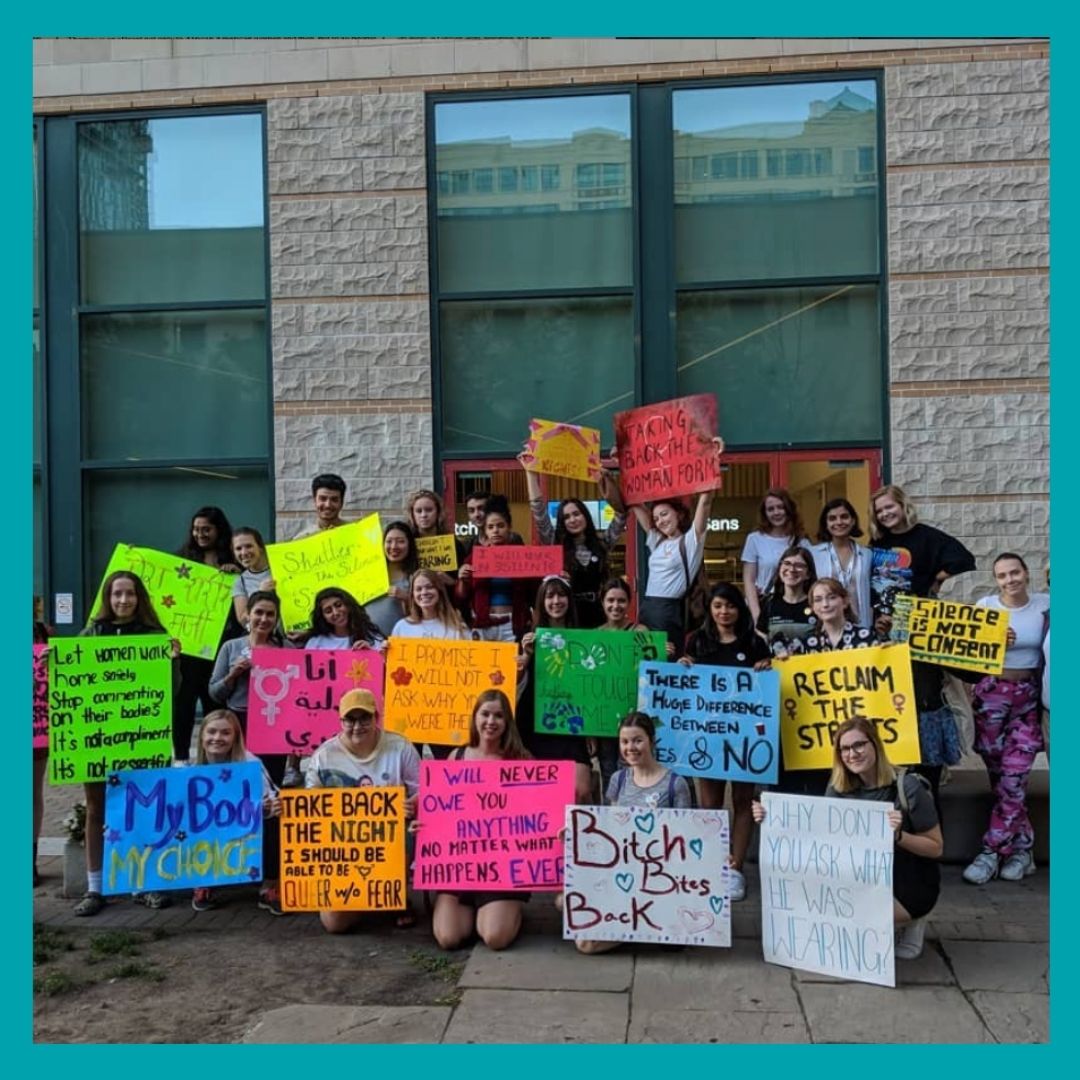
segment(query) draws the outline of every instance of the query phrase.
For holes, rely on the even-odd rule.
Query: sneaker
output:
[[[75,916],[92,916],[101,912],[107,904],[101,893],[87,891],[83,896],[79,903],[73,908]]]
[[[280,901],[280,895],[278,889],[272,888],[259,891],[258,902],[258,908],[267,911],[272,915],[279,916],[284,914]]]
[[[290,767],[285,770],[280,786],[284,788],[303,788],[305,783],[303,775],[300,769],[296,767]]]
[[[729,867],[728,871],[729,877],[729,897],[732,902],[736,902],[744,900],[746,896],[746,884],[744,874],[740,871],[733,868]]]
[[[193,892],[191,903],[191,908],[197,912],[207,911],[213,909],[216,905],[212,892],[209,888],[196,888]]]
[[[132,899],[135,903],[140,904],[150,909],[155,910],[166,908],[172,905],[172,899],[168,894],[155,891],[149,892],[138,892],[132,894]]]
[[[920,918],[903,925],[898,929],[894,953],[896,959],[907,960],[917,959],[923,951],[925,932],[925,918]]]
[[[1036,867],[1034,859],[1030,850],[1023,850],[1011,854],[1007,856],[1000,868],[999,875],[1001,879],[1009,881],[1020,881],[1025,877],[1035,873]]]
[[[969,883],[977,885],[986,884],[998,874],[1000,860],[997,853],[983,850],[963,872],[963,879]]]

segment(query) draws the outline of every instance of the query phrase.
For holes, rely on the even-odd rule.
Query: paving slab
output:
[[[447,1006],[405,1007],[306,1005],[291,1005],[266,1012],[243,1037],[243,1043],[278,1044],[302,1043],[309,1044],[418,1044],[439,1043],[453,1010]]]
[[[1044,1043],[1049,1041],[1049,995],[1044,993],[1023,993],[988,991],[975,991],[969,994],[969,999],[999,1043]]]
[[[951,970],[940,952],[930,942],[926,942],[923,952],[920,957],[914,960],[902,960],[894,962],[897,986],[918,985],[955,985],[956,981]],[[818,973],[792,969],[797,983],[817,983],[852,984],[853,980]]]
[[[523,1043],[568,1044],[625,1043],[629,1016],[629,995],[622,993],[474,989],[466,991],[443,1037],[443,1043]],[[596,956],[581,959],[602,959]]]
[[[624,992],[630,988],[633,978],[634,955],[632,949],[625,946],[608,954],[584,955],[578,952],[572,942],[548,937],[522,937],[509,950],[494,952],[481,944],[474,947],[458,984],[462,988],[533,990],[601,991]]]
[[[799,1013],[799,1003],[789,969],[762,962],[759,942],[736,940],[731,949],[688,949],[680,953],[656,953],[637,956],[631,997],[633,1015],[681,1009],[698,1010],[708,1009],[720,1012],[752,1012]]]
[[[810,1041],[808,1030],[801,1012],[738,1011],[725,1013],[709,1010],[646,1011],[633,1009],[627,1043],[714,1044],[760,1043],[765,1044],[804,1044]]]
[[[814,1043],[994,1043],[994,1038],[980,1017],[959,989],[948,987],[910,986],[899,990],[867,984],[832,984],[808,983],[799,985],[798,991]]]
[[[1048,945],[1041,943],[1032,943],[993,941],[952,941],[946,939],[940,943],[952,966],[959,984],[966,991],[983,990],[1017,992],[1039,992],[1043,990],[1048,969]]]

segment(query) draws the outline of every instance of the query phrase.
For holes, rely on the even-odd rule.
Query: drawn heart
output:
[[[719,914],[723,911],[725,903],[725,897],[721,896],[709,896],[709,903],[711,908],[714,913]]]
[[[644,814],[634,816],[634,824],[637,829],[646,834],[651,834],[655,826],[655,815],[651,812]]]
[[[615,875],[615,881],[618,887],[625,893],[629,893],[632,889],[634,885],[634,878],[632,873],[619,873]]]
[[[372,867],[368,866],[358,866],[354,868],[362,879],[366,879],[372,872]]]
[[[678,908],[678,915],[689,931],[696,933],[703,933],[711,928],[715,922],[712,916],[706,911],[692,911],[686,908]]]
[[[699,859],[702,857],[703,849],[703,842],[701,838],[697,838],[689,841],[688,845],[690,849]]]
[[[631,815],[629,811],[618,811],[613,814],[615,820],[620,824],[624,825],[629,822]]]

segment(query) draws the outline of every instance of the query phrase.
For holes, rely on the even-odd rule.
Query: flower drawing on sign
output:
[[[369,679],[370,674],[367,662],[362,660],[354,660],[346,675],[354,684],[359,684]]]
[[[497,687],[502,685],[505,681],[505,677],[501,671],[496,670],[491,673],[489,677],[489,680],[492,685]]]
[[[181,563],[176,569],[177,575],[182,578],[189,578],[191,570],[190,566]]]
[[[403,667],[400,667],[392,673],[391,677],[397,686],[408,686],[412,679],[412,673],[407,670]]]
[[[219,774],[219,778],[222,783],[228,783],[231,778],[232,773],[232,769],[223,768]]]
[[[176,602],[171,594],[163,597],[162,596],[161,603],[166,608],[174,607]]]

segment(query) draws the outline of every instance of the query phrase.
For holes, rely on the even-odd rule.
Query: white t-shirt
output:
[[[305,644],[305,649],[323,649],[330,650],[349,649],[351,644],[349,636],[323,635],[315,635],[309,639]]]
[[[764,593],[771,583],[776,572],[783,552],[793,545],[792,537],[773,537],[756,529],[747,536],[740,559],[745,563],[754,563],[756,567],[755,582],[759,593]],[[809,541],[804,538],[798,542],[798,545],[812,551]]]
[[[411,623],[405,618],[401,618],[394,626],[391,632],[391,637],[419,639],[466,640],[472,639],[471,632],[467,630],[459,631],[436,619],[430,619],[424,620],[419,623]]]
[[[685,539],[685,551],[690,583],[694,579],[704,560],[704,545],[693,528],[678,538],[666,538],[654,528],[647,533],[646,544],[650,551],[648,566],[649,572],[645,595],[654,598],[679,599],[686,594],[688,587],[687,575],[680,552],[680,539]]]
[[[1028,603],[1018,608],[1006,607],[998,595],[985,597],[977,601],[977,605],[1002,610],[1008,613],[1010,627],[1016,634],[1015,644],[1006,650],[1004,663],[1006,668],[1012,669],[1035,670],[1039,668],[1042,658],[1042,649],[1044,622],[1044,613],[1049,612],[1050,596],[1044,593],[1029,594]]]
[[[340,736],[334,736],[317,748],[311,756],[309,767],[305,775],[305,786],[309,788],[374,786],[383,787],[404,785],[407,797],[417,793],[419,784],[420,758],[416,750],[408,740],[394,733],[383,731],[374,752],[366,758],[356,757],[343,746]]]

